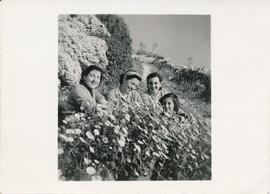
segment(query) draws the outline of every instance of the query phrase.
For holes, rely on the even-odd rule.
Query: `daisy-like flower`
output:
[[[66,134],[75,134],[75,131],[72,129],[67,129],[66,132]]]
[[[125,127],[123,127],[122,130],[126,136],[128,133],[127,128]]]
[[[141,150],[140,145],[139,147],[136,143],[135,145],[134,143],[135,149],[136,150],[139,152],[141,152]]]
[[[87,142],[81,137],[78,138],[84,143]]]
[[[74,129],[75,133],[75,134],[79,134],[82,133],[81,129]]]
[[[105,123],[106,126],[111,126],[112,124],[110,121],[106,120]]]
[[[88,132],[87,130],[86,135],[89,139],[94,140],[95,138],[93,134],[89,131]]]
[[[91,163],[91,160],[88,159],[84,157],[84,161],[86,165],[87,163],[87,165]]]
[[[60,155],[64,153],[64,152],[63,148],[59,148],[58,151],[58,155]]]
[[[114,127],[114,133],[118,134],[119,132],[120,127],[119,126],[115,126],[117,127]]]
[[[70,137],[69,136],[66,140],[66,142],[72,143],[74,140],[74,138]]]
[[[128,121],[130,121],[130,115],[129,114],[125,114],[125,119]]]
[[[75,115],[74,115],[76,119],[80,119],[80,117],[79,113],[75,113]]]
[[[108,138],[107,137],[103,137],[102,139],[103,143],[107,144],[108,142]]]
[[[94,148],[90,146],[89,148],[90,152],[95,153]]]
[[[94,133],[97,137],[100,133],[98,129],[94,129]]]
[[[96,173],[96,170],[92,167],[87,167],[86,170],[87,174],[92,175]]]
[[[155,152],[154,152],[153,155],[159,157],[161,156],[157,153]]]
[[[67,138],[68,137],[63,134],[60,134],[59,136],[62,140],[66,141]]]
[[[119,145],[122,147],[126,146],[125,145],[125,140],[123,139],[119,139],[121,140],[118,140]]]
[[[101,129],[101,126],[97,125],[93,126],[98,129]]]

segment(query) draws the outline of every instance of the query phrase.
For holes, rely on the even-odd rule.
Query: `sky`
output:
[[[128,26],[131,36],[133,41],[132,46],[134,50],[138,50],[140,42],[142,42],[147,46],[147,50],[152,50],[152,45],[157,42],[158,46],[154,51],[154,53],[160,54],[165,57],[170,58],[174,60],[180,64],[187,64],[188,58],[192,56],[192,61],[195,66],[202,67],[204,66],[208,69],[210,69],[210,29],[210,15],[120,15],[124,20]]]

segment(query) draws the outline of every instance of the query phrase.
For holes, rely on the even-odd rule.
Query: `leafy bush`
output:
[[[210,74],[204,72],[204,70],[199,68],[194,68],[179,65],[166,59],[157,59],[152,63],[155,64],[158,68],[158,69],[164,73],[166,73],[170,79],[178,84],[179,84],[179,89],[189,97],[189,99],[200,99],[206,102],[211,102],[211,79]]]
[[[210,135],[203,123],[197,121],[193,115],[189,114],[187,120],[182,120],[182,118],[176,122],[165,115],[158,114],[146,107],[131,107],[124,103],[119,109],[115,109],[102,118],[96,114],[90,114],[86,112],[73,114],[66,117],[59,126],[59,168],[63,179],[70,180],[165,180],[170,180],[211,179],[211,172]]]
[[[132,65],[132,61],[131,57],[132,49],[131,45],[132,41],[126,24],[122,18],[116,15],[96,15],[99,20],[105,25],[111,36],[106,39],[108,49],[106,54],[109,62],[106,73],[104,83],[106,85],[106,89],[104,88],[102,89],[105,93],[115,87],[119,84],[119,75],[125,71],[128,67]]]

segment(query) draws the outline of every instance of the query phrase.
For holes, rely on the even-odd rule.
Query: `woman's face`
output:
[[[87,86],[92,89],[96,88],[99,85],[101,77],[101,72],[97,70],[92,70],[88,75],[84,77],[84,80]]]
[[[170,113],[168,114],[173,114],[174,110],[174,103],[172,98],[166,98],[163,103],[164,108],[165,112]]]
[[[127,93],[128,91],[128,93],[134,90],[136,90],[136,89],[140,82],[138,79],[134,78],[128,80],[125,80],[123,83],[123,85]]]
[[[158,77],[154,77],[150,79],[149,79],[147,83],[148,90],[151,95],[155,95],[158,94],[159,91],[161,87],[161,83]]]

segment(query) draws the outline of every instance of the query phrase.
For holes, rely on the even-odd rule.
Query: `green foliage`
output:
[[[175,64],[171,64],[167,61],[165,60],[159,61],[161,60],[157,58],[153,63],[157,66],[159,70],[170,77],[172,81],[176,82],[179,86],[179,90],[183,93],[190,99],[198,99],[202,100],[206,102],[211,102],[211,79],[210,74],[205,73],[202,69],[198,68],[190,68],[176,67]]]
[[[157,114],[152,110],[145,106],[132,107],[126,104],[122,104],[120,108],[115,108],[105,116],[100,116],[86,112],[73,114],[66,117],[59,126],[59,168],[62,174],[62,178],[69,180],[138,180],[142,179],[163,180],[187,180],[200,179],[207,180],[211,178],[210,135],[203,123],[197,122],[193,115],[189,114],[187,120],[182,117],[171,118],[163,114]]]
[[[105,86],[106,84],[106,89],[104,88],[102,89],[105,93],[119,84],[119,75],[125,71],[128,67],[132,65],[132,58],[131,60],[132,49],[131,45],[132,41],[126,24],[122,18],[116,15],[96,15],[99,20],[104,24],[111,35],[110,37],[106,39],[108,49],[106,54],[109,62],[104,81]]]

